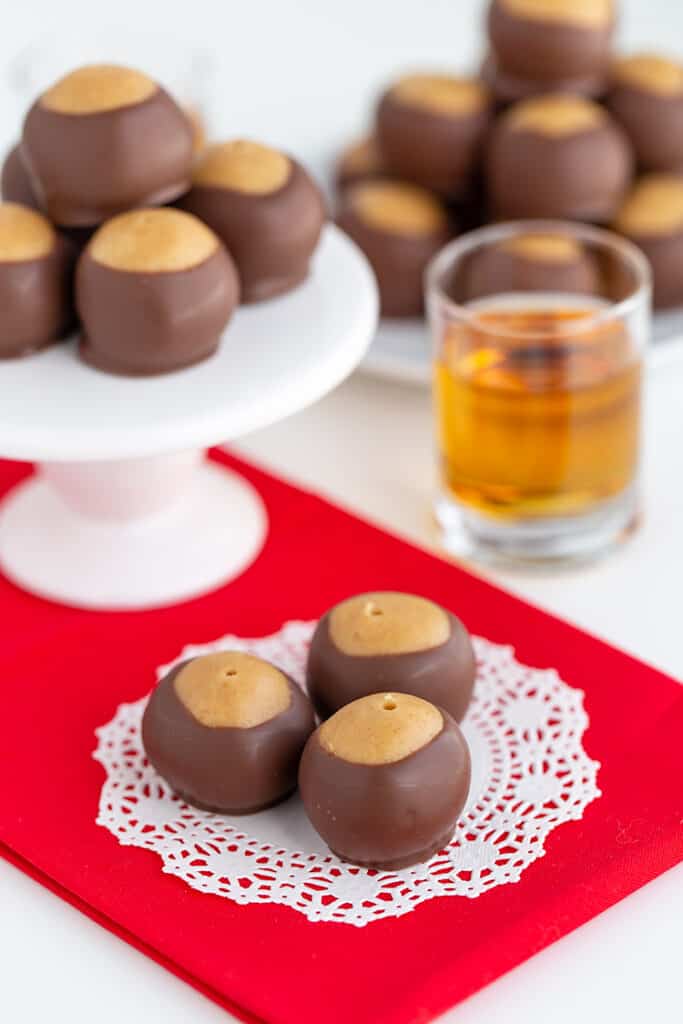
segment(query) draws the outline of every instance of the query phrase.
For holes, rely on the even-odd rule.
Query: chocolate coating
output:
[[[221,186],[195,183],[179,204],[181,208],[196,215],[213,229],[225,244],[236,263],[241,285],[242,302],[258,302],[284,293],[296,287],[308,277],[310,262],[318,242],[327,215],[321,191],[308,174],[296,161],[290,159],[290,173],[284,184],[276,190],[259,194]]]
[[[640,179],[627,197],[612,227],[627,237],[641,249],[650,262],[653,275],[653,304],[659,309],[683,306],[683,175],[663,174],[650,174]]]
[[[546,93],[549,87],[548,79],[528,77],[519,77],[503,69],[492,51],[486,57],[481,69],[481,78],[491,92],[499,107],[507,106],[517,101]],[[578,95],[588,98],[599,98],[604,96],[608,87],[607,72],[603,69],[600,73],[571,78],[558,78],[553,80],[551,89],[555,92]]]
[[[49,228],[53,236],[49,250],[37,257],[25,259],[0,259],[0,359],[19,357],[44,348],[65,337],[74,325],[72,294],[73,271],[76,253],[70,242]]]
[[[444,726],[437,736],[414,753],[397,761],[385,764],[360,764],[345,760],[327,751],[320,742],[320,727],[307,741],[299,768],[299,786],[305,810],[313,826],[337,857],[343,860],[369,868],[399,870],[428,859],[450,841],[469,792],[471,771],[469,750],[461,731],[447,712],[440,708]]]
[[[597,263],[587,250],[568,236],[530,235],[475,251],[467,262],[461,286],[465,302],[508,292],[556,292],[595,295],[600,291],[600,275]]]
[[[382,316],[402,318],[420,316],[424,308],[423,277],[426,266],[432,258],[454,234],[448,212],[430,195],[417,187],[381,180],[365,182],[349,187],[342,196],[337,223],[358,245],[367,257],[377,278]],[[369,189],[377,189],[379,194],[390,186],[393,194],[405,196],[407,203],[417,200],[426,210],[431,206],[435,212],[423,230],[401,229],[391,230],[374,223],[365,215],[361,204]]]
[[[474,91],[462,110],[439,109],[422,102],[414,102],[401,92],[402,86],[411,80],[403,79],[387,90],[380,99],[376,114],[376,136],[382,158],[391,174],[437,192],[447,197],[456,197],[467,191],[477,168],[491,113],[488,91],[474,80],[463,82],[463,86]],[[424,76],[415,76],[418,81]]]
[[[495,123],[488,142],[486,157],[486,175],[492,208],[497,217],[503,219],[551,217],[601,222],[609,221],[619,206],[629,185],[633,169],[633,154],[629,143],[621,128],[602,109],[588,102],[557,95],[536,98],[513,106]],[[550,130],[535,126],[532,111],[526,119],[526,111],[532,104],[557,107],[565,102],[569,105],[582,104],[586,115],[580,127]],[[590,124],[589,106],[596,119]]]
[[[170,271],[118,269],[101,262],[93,256],[93,249],[99,237],[97,232],[82,253],[76,270],[76,304],[83,326],[80,350],[81,358],[95,368],[116,374],[133,376],[161,374],[192,365],[210,356],[217,348],[221,335],[237,304],[239,296],[239,283],[233,262],[222,244],[216,238],[213,253],[195,265]],[[178,217],[188,216],[175,211],[168,211]]]
[[[354,184],[370,180],[390,177],[375,138],[370,135],[347,147],[340,153],[335,166],[334,175],[334,182],[336,189],[340,191]]]
[[[36,210],[40,210],[40,205],[34,192],[28,172],[25,167],[21,157],[20,147],[18,143],[7,153],[0,176],[0,187],[3,201],[14,202]]]
[[[505,72],[522,79],[529,78],[546,81],[549,90],[558,79],[580,79],[603,74],[607,66],[615,23],[613,15],[599,24],[581,23],[581,19],[573,16],[571,10],[573,4],[567,0],[567,17],[524,16],[514,11],[514,5],[502,0],[492,0],[488,14],[488,31],[490,40],[500,66]],[[555,6],[550,2],[548,8]]]
[[[286,677],[291,695],[290,706],[273,718],[250,728],[204,726],[188,709],[179,697],[175,687],[175,679],[188,661],[174,667],[160,682],[150,697],[142,722],[142,740],[149,761],[174,790],[188,802],[206,810],[232,814],[252,813],[285,799],[296,787],[298,764],[305,743],[315,726],[312,708],[304,693],[290,678]]]
[[[470,702],[476,675],[476,662],[469,634],[460,620],[450,612],[444,611],[450,627],[450,634],[444,642],[426,649],[398,653],[362,655],[346,653],[335,644],[330,632],[331,609],[320,619],[312,638],[307,667],[307,690],[319,716],[324,719],[351,702],[372,693],[387,691],[414,695],[446,709],[456,721],[462,721]]]
[[[612,85],[607,98],[607,104],[614,117],[624,128],[634,148],[639,165],[645,170],[664,171],[683,169],[683,66],[676,65],[661,58],[643,56],[617,62],[613,70]],[[639,74],[635,61],[649,62],[654,76],[661,68],[662,77],[648,81],[648,74]]]
[[[74,227],[93,226],[122,211],[138,207],[161,205],[173,201],[189,188],[193,158],[193,133],[186,115],[161,87],[157,87],[147,98],[129,105],[87,113],[67,113],[45,106],[42,96],[33,104],[25,119],[22,140],[22,157],[30,175],[34,192],[54,223]]]

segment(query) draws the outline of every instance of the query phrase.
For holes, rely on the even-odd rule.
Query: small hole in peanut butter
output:
[[[384,709],[390,711],[395,710],[397,706],[393,698],[389,696],[384,697],[383,705]]]
[[[237,670],[233,669],[230,669],[226,670],[225,675],[228,677],[235,677],[237,674]]]
[[[383,615],[382,609],[378,607],[375,603],[371,601],[366,604],[365,609],[365,614],[369,616],[377,617]]]

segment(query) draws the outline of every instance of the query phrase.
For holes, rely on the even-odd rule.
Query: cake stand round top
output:
[[[0,457],[33,461],[82,461],[122,459],[163,454],[225,442],[274,422],[306,406],[340,383],[358,364],[372,339],[378,316],[377,288],[368,263],[353,243],[335,225],[326,226],[306,283],[283,297],[239,309],[227,329],[217,354],[200,364],[165,376],[140,378],[118,377],[92,370],[78,359],[75,339],[24,359],[0,362]]]

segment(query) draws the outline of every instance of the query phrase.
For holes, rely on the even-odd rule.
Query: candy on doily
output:
[[[477,677],[474,697],[462,727],[471,748],[473,771],[469,798],[451,844],[428,862],[403,871],[377,873],[337,861],[312,829],[297,795],[275,808],[245,817],[215,815],[192,808],[174,795],[146,762],[140,739],[140,722],[148,698],[120,706],[112,720],[97,730],[98,745],[94,755],[106,771],[96,823],[108,829],[121,844],[152,850],[162,858],[164,872],[176,876],[196,890],[241,903],[275,903],[290,906],[312,921],[332,921],[362,926],[379,919],[403,915],[424,901],[440,896],[478,897],[496,886],[518,881],[525,870],[544,853],[544,840],[555,827],[581,818],[587,805],[601,794],[596,783],[599,765],[583,750],[582,737],[588,723],[581,692],[565,684],[554,670],[538,670],[517,663],[512,649],[476,637]],[[185,647],[177,660],[228,648],[248,651],[273,662],[302,684],[313,623],[290,622],[274,635],[251,640],[227,636],[211,644]]]

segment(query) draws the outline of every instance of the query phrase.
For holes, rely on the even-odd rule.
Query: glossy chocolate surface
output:
[[[320,730],[316,730],[306,744],[299,769],[299,786],[305,809],[313,826],[335,854],[343,860],[366,867],[388,870],[398,870],[428,859],[450,841],[469,792],[471,770],[469,748],[458,726],[444,710],[440,709],[444,720],[443,729],[433,740],[413,754],[388,764],[357,764],[331,754],[320,744]]]
[[[622,130],[609,118],[594,127],[559,136],[546,134],[527,129],[511,128],[505,114],[495,125],[491,133],[486,154],[486,173],[492,210],[499,219],[532,218],[562,218],[601,222],[609,221],[619,206],[630,183],[633,169],[633,159],[630,145]]]
[[[195,184],[178,205],[183,209],[194,214],[211,227],[225,244],[236,263],[241,285],[242,302],[257,302],[291,290],[307,278],[311,260],[327,215],[321,191],[305,170],[292,159],[290,175],[286,183],[275,191],[262,194],[247,193],[231,188]]]
[[[590,98],[600,98],[606,93],[608,85],[606,69],[598,73],[570,78],[555,78],[550,85],[547,79],[530,77],[528,71],[523,77],[508,72],[501,66],[494,53],[488,53],[481,69],[481,77],[491,92],[499,107],[548,92],[549,88],[554,92],[573,94]]]
[[[458,286],[465,302],[512,292],[560,292],[570,294],[597,295],[600,289],[600,273],[596,262],[588,251],[577,246],[576,251],[561,259],[547,258],[521,252],[513,247],[503,244],[475,251],[466,263]]]
[[[411,234],[379,229],[366,221],[357,209],[354,199],[357,190],[362,184],[347,188],[341,199],[337,223],[356,243],[365,254],[376,276],[380,295],[381,313],[383,317],[407,318],[420,316],[424,309],[423,277],[426,266],[432,258],[454,235],[455,231],[447,222],[440,228],[429,233]]]
[[[21,157],[20,147],[18,143],[7,153],[0,175],[0,185],[3,201],[16,202],[33,209],[40,210],[40,205],[34,192],[28,172],[25,167]]]
[[[83,325],[80,355],[90,366],[115,374],[134,376],[161,374],[194,364],[210,356],[218,346],[221,335],[238,302],[239,284],[234,264],[221,244],[205,261],[187,269],[165,272],[125,271],[111,268],[93,259],[88,245],[79,259],[76,275],[76,306]]]
[[[303,691],[287,676],[291,694],[290,706],[271,719],[251,728],[211,727],[204,725],[194,717],[178,697],[174,682],[186,662],[171,670],[161,681],[151,695],[142,723],[143,744],[149,761],[175,792],[188,802],[201,808],[222,813],[239,814],[258,811],[287,797],[296,788],[299,759],[305,743],[315,726],[312,708]]]
[[[66,336],[75,324],[72,295],[73,275],[76,251],[69,241],[57,235],[53,249],[48,255],[31,260],[0,261],[0,359],[18,357],[44,348]]]
[[[163,89],[157,88],[149,98],[129,106],[87,114],[66,114],[42,106],[40,99],[32,106],[25,120],[21,148],[23,161],[29,172],[33,189],[42,206],[55,223],[71,227],[93,226],[124,210],[140,207],[161,205],[175,200],[189,188],[193,157],[193,133],[186,115]]]
[[[661,171],[683,171],[683,94],[667,96],[640,89],[629,83],[616,81],[607,98],[607,105],[614,117],[622,126],[633,145],[638,163],[644,170]]]
[[[343,706],[368,694],[386,691],[411,694],[422,698],[445,709],[457,721],[461,721],[471,700],[476,674],[476,665],[470,637],[460,620],[450,613],[446,613],[450,623],[450,636],[445,643],[427,649],[398,654],[350,655],[339,649],[331,639],[329,622],[332,609],[321,618],[312,638],[307,669],[307,689],[320,718],[326,718]]]
[[[489,37],[500,66],[506,72],[521,79],[528,78],[546,81],[550,90],[558,79],[575,79],[604,74],[608,63],[615,20],[600,27],[582,25],[571,21],[532,19],[512,13],[501,0],[493,0],[489,7],[488,20]]]
[[[376,135],[382,157],[390,173],[397,177],[435,191],[448,198],[458,197],[469,190],[477,167],[490,117],[488,103],[480,110],[447,115],[411,105],[400,100],[390,89],[381,97],[376,114]]]

